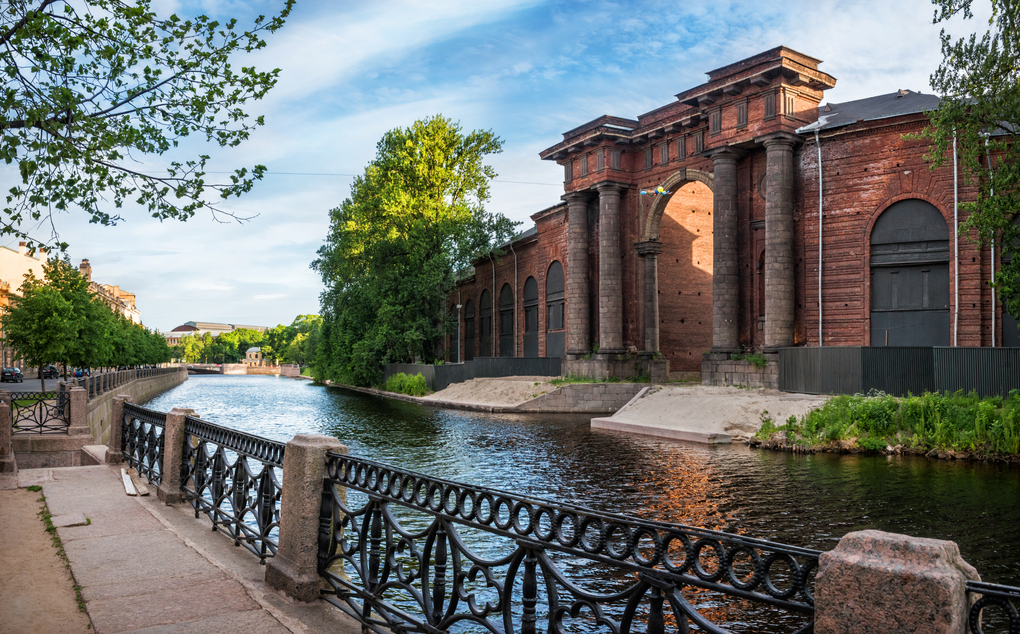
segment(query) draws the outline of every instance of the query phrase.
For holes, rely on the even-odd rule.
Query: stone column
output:
[[[600,353],[624,353],[623,335],[622,266],[620,244],[620,206],[621,188],[618,184],[605,183],[598,186],[599,198],[599,291],[598,296]]]
[[[881,632],[885,634],[961,634],[967,631],[968,600],[965,582],[980,579],[975,569],[963,560],[955,542],[911,537],[871,530],[850,533],[843,537],[835,549],[820,555],[815,590],[815,612],[814,633],[819,634],[855,634],[863,632]]]
[[[322,582],[318,572],[319,519],[324,489],[325,463],[325,452],[347,453],[347,447],[335,438],[316,434],[297,434],[286,446],[283,471],[281,516],[279,534],[279,545],[277,553],[266,565],[265,580],[270,587],[300,601],[311,601],[319,598]]]
[[[12,443],[12,435],[13,431],[11,391],[6,390],[0,390],[0,473],[17,474],[17,468]]]
[[[568,204],[568,232],[566,284],[567,332],[567,354],[580,356],[589,353],[591,348],[590,329],[590,304],[587,205],[590,196],[584,192],[576,192],[564,196]]]
[[[114,397],[112,401],[111,422],[109,440],[107,445],[106,460],[106,464],[117,464],[124,462],[123,451],[123,435],[124,413],[124,404],[131,401],[130,395],[120,394]]]
[[[170,505],[182,502],[184,498],[182,490],[181,471],[180,465],[182,465],[185,436],[185,419],[187,415],[186,410],[175,408],[167,413],[164,431],[164,442],[163,461],[160,466],[161,474],[161,482],[157,490],[157,498],[166,505]]]
[[[793,151],[795,137],[785,134],[778,134],[764,140],[767,156],[765,184],[766,188],[765,227],[765,324],[764,328],[765,350],[771,350],[794,345],[795,280],[794,275],[793,170]]]
[[[644,260],[644,352],[649,353],[659,352],[659,312],[657,270],[657,255],[662,252],[662,242],[651,240],[635,244],[637,252]]]
[[[736,152],[723,147],[712,155],[714,165],[713,204],[713,352],[728,352],[739,351],[739,272],[737,234],[737,164],[739,156]]]

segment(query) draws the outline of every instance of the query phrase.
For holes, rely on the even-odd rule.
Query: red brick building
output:
[[[886,345],[1018,346],[1015,319],[1002,313],[988,284],[994,262],[992,254],[956,232],[955,201],[972,200],[976,192],[955,181],[953,162],[932,172],[924,158],[928,143],[906,137],[922,130],[938,98],[904,90],[843,104],[820,105],[837,80],[819,69],[820,61],[782,46],[708,73],[709,82],[677,94],[676,101],[633,119],[604,116],[564,133],[563,140],[540,154],[564,167],[564,202],[533,215],[535,226],[512,244],[502,258],[475,262],[474,275],[459,282],[450,307],[459,311],[459,331],[450,339],[450,360],[487,356],[566,356],[568,373],[634,374],[637,362],[661,377],[663,357],[674,371],[701,371],[704,352],[772,351],[785,346]]]

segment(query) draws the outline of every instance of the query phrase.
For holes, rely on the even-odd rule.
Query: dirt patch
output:
[[[74,589],[74,581],[63,560],[59,558],[51,537],[38,515],[42,505],[38,500],[43,493],[18,489],[0,491],[0,539],[4,540],[0,552],[0,595],[3,599],[3,607],[0,611],[0,634],[29,633],[79,633],[91,631],[89,617],[79,610]]]
[[[513,407],[519,405],[558,388],[547,382],[550,377],[523,377],[479,378],[460,383],[453,384],[442,390],[426,397],[427,400],[434,400],[479,405]]]

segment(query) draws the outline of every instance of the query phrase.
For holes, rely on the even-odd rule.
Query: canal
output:
[[[750,449],[742,445],[706,446],[589,430],[589,418],[570,415],[504,415],[434,409],[279,377],[245,376],[195,376],[145,405],[162,412],[178,406],[195,408],[205,420],[284,442],[297,433],[321,433],[338,437],[353,454],[441,477],[569,502],[601,510],[749,535],[793,545],[828,550],[848,531],[873,529],[956,541],[964,557],[990,582],[1020,585],[1020,468],[1002,464],[901,457],[820,454],[798,455]]]

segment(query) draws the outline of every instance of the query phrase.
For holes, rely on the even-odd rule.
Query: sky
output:
[[[299,0],[283,29],[267,37],[268,47],[235,62],[261,69],[281,68],[280,81],[264,100],[247,105],[248,113],[265,115],[265,122],[241,147],[229,150],[194,142],[183,149],[213,156],[210,172],[263,164],[269,171],[250,193],[223,206],[247,222],[218,223],[205,211],[186,222],[155,220],[139,209],[121,209],[123,220],[114,227],[91,225],[79,210],[56,215],[53,225],[75,265],[88,257],[96,281],[134,292],[145,325],[165,332],[189,320],[273,326],[319,310],[320,277],[309,267],[329,228],[329,211],[348,197],[351,180],[374,158],[376,142],[387,131],[439,113],[458,122],[465,130],[489,129],[504,141],[503,152],[489,158],[498,173],[487,208],[532,227],[529,215],[560,202],[563,170],[553,162],[539,160],[538,152],[561,141],[563,132],[604,114],[633,118],[675,100],[674,94],[706,82],[706,72],[782,44],[824,61],[820,68],[838,79],[823,101],[838,103],[904,89],[930,93],[929,78],[940,62],[939,27],[932,24],[934,9],[929,0],[654,2],[499,0],[345,1]],[[268,0],[153,0],[160,15],[204,13],[220,20],[235,16],[242,25],[279,10],[281,3]],[[962,34],[987,25],[987,11],[979,0],[974,20],[950,23],[950,32]],[[24,227],[37,239],[50,240],[50,225]],[[0,185],[8,190],[16,173],[0,169]],[[17,239],[5,239],[0,244],[17,248]],[[170,159],[156,156],[149,168]]]

